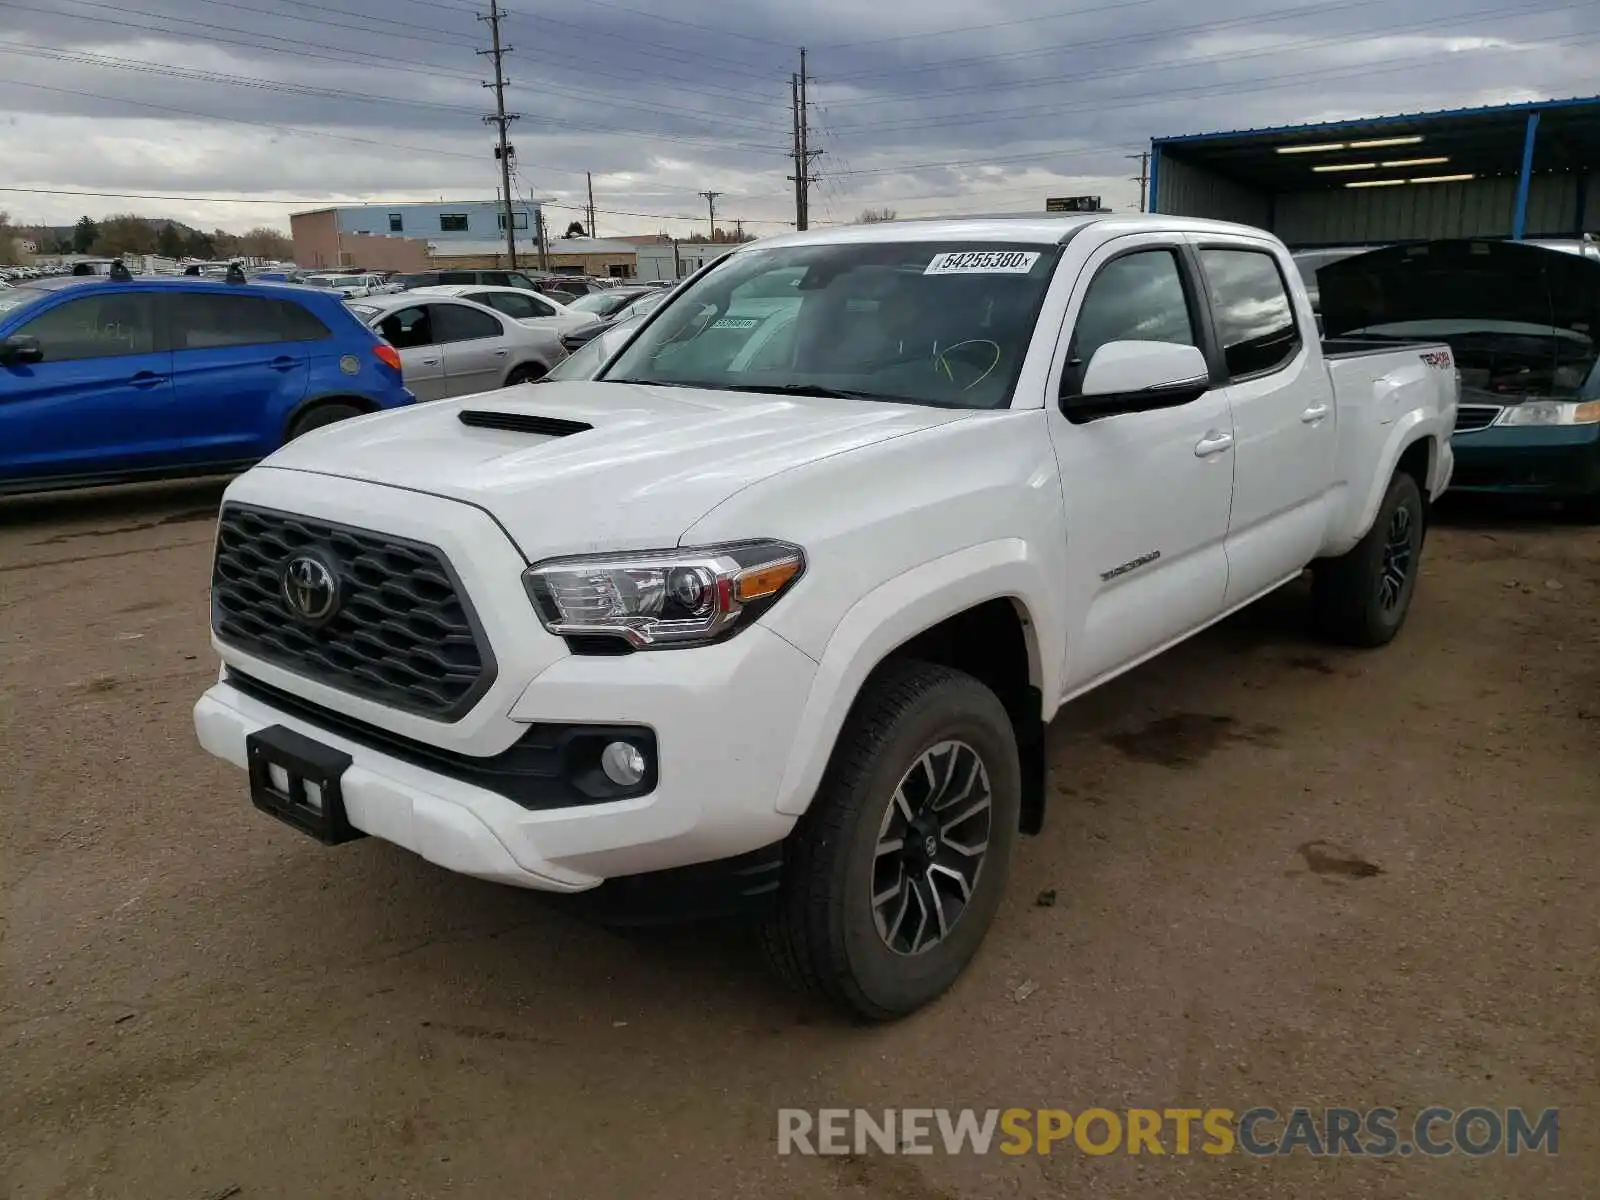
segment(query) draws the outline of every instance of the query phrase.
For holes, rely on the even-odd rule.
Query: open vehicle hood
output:
[[[385,484],[471,503],[493,514],[530,559],[598,550],[629,550],[672,546],[703,515],[750,484],[796,467],[969,417],[965,410],[854,400],[835,400],[603,382],[546,382],[423,404],[339,423],[300,437],[265,460],[262,467],[312,472]],[[783,536],[780,530],[750,530],[750,536]]]
[[[1326,337],[1347,336],[1370,328],[1422,321],[1474,321],[1486,333],[1509,324],[1566,330],[1592,339],[1600,335],[1600,263],[1576,254],[1509,241],[1460,239],[1390,247],[1331,263],[1319,269],[1320,307]]]

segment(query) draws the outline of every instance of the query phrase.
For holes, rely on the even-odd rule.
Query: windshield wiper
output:
[[[748,393],[787,395],[821,398],[874,400],[907,403],[912,402],[903,397],[858,390],[837,389],[815,384],[792,383],[788,384],[732,384],[718,385],[717,390]]]

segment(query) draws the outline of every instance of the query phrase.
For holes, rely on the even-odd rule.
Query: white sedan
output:
[[[411,295],[435,295],[459,298],[485,305],[527,326],[546,329],[558,335],[589,327],[599,323],[594,314],[575,311],[549,296],[514,287],[486,285],[431,285],[409,290]]]

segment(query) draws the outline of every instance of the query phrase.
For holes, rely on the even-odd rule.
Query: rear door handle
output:
[[[298,361],[292,357],[284,356],[279,356],[271,361],[270,368],[279,371],[287,371],[293,369],[298,365]]]
[[[436,358],[434,359],[428,359],[420,360],[420,365],[431,366],[436,366],[440,365],[441,360]]]
[[[132,376],[129,381],[131,386],[138,388],[149,388],[165,382],[166,377],[157,375],[153,372],[141,371]]]
[[[508,349],[501,348],[493,351],[494,357],[503,358],[507,356],[509,352]]]
[[[1302,423],[1313,424],[1327,417],[1330,411],[1330,406],[1324,403],[1313,406],[1304,410],[1301,416]]]
[[[1196,444],[1194,452],[1197,457],[1206,458],[1219,454],[1231,448],[1234,440],[1232,434],[1215,431],[1210,431]]]

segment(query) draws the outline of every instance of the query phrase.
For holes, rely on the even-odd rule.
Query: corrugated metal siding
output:
[[[1269,198],[1253,190],[1163,153],[1158,170],[1157,211],[1167,214],[1234,221],[1265,228],[1270,227],[1273,207]]]
[[[1345,189],[1286,194],[1278,198],[1275,232],[1291,245],[1346,244],[1459,237],[1502,237],[1511,235],[1517,184],[1516,178],[1503,177],[1447,184],[1365,189]],[[1577,179],[1573,176],[1541,176],[1531,180],[1525,236],[1562,235],[1576,232]],[[1595,209],[1592,191],[1588,207]]]
[[[1587,211],[1581,215],[1580,224],[1583,232],[1600,233],[1600,170],[1588,176],[1585,198]]]

